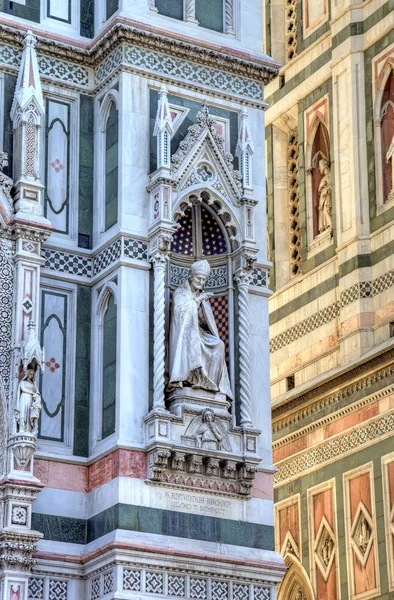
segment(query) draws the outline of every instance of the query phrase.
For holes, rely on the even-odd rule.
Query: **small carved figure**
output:
[[[205,449],[218,450],[225,450],[231,452],[231,444],[226,429],[219,419],[216,419],[214,412],[210,409],[205,409],[199,416],[195,417],[189,425],[185,433],[185,437],[194,438],[196,447]]]
[[[32,433],[36,438],[38,431],[38,421],[42,405],[41,402],[41,396],[37,388],[35,381],[35,372],[33,368],[28,368],[26,374],[20,382],[18,387],[15,411],[15,417],[17,432],[20,433]]]
[[[8,154],[5,152],[0,152],[0,186],[4,193],[7,198],[11,201],[11,190],[13,186],[13,180],[9,177],[3,173],[3,169],[8,166],[9,162],[8,161]]]
[[[366,552],[370,538],[370,532],[368,524],[364,515],[362,515],[358,529],[358,533],[357,538],[358,545],[364,554]]]
[[[295,600],[305,600],[305,596],[302,590],[300,589],[299,589],[296,595]]]
[[[319,161],[319,171],[323,176],[320,182],[318,190],[319,200],[319,204],[318,208],[319,212],[318,226],[319,234],[328,229],[332,229],[332,194],[331,171],[327,159],[324,158]]]
[[[333,543],[330,537],[328,536],[327,536],[324,543],[322,550],[322,555],[323,561],[326,566],[328,566],[330,562],[333,548]]]
[[[174,292],[170,334],[170,388],[182,388],[185,383],[196,389],[200,388],[216,392],[221,392],[231,399],[233,398],[225,359],[225,346],[219,335],[209,300],[209,295],[204,292],[204,286],[210,272],[210,265],[205,259],[194,263],[191,267],[188,279]]]

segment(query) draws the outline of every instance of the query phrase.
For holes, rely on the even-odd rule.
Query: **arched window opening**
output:
[[[325,176],[325,165],[329,168],[330,162],[329,139],[328,131],[322,122],[319,122],[315,134],[312,146],[312,163],[310,168],[312,177],[313,218],[313,237],[315,237],[328,228],[326,221],[322,217],[322,202],[325,200],[322,197],[324,182],[322,187],[322,181]],[[325,209],[331,211],[331,207]]]
[[[115,432],[116,410],[116,357],[117,335],[117,308],[114,297],[111,293],[103,316],[102,327],[103,332],[102,337],[102,440]]]
[[[394,73],[392,68],[390,74],[386,82],[382,97],[381,110],[381,141],[382,163],[383,193],[383,201],[384,203],[394,198]]]
[[[201,204],[191,206],[187,209],[177,222],[178,228],[173,237],[171,248],[172,252],[183,255],[198,258],[224,254],[228,253],[227,241],[224,233],[215,216],[206,208]]]
[[[118,219],[118,152],[119,124],[118,111],[114,102],[112,101],[105,127],[105,205],[104,226],[106,231],[116,224]]]

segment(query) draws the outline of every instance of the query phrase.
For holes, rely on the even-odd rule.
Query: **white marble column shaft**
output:
[[[235,277],[238,287],[239,337],[239,348],[240,356],[239,360],[240,374],[240,403],[241,425],[247,427],[252,427],[252,415],[251,392],[250,379],[251,375],[250,366],[251,355],[250,346],[250,327],[249,304],[249,287],[251,276],[247,271],[240,271]]]
[[[151,259],[154,269],[154,369],[153,392],[153,410],[160,411],[165,411],[165,315],[165,282],[166,266],[168,258],[164,253],[157,252]]]

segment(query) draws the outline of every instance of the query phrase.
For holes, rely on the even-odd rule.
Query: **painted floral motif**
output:
[[[58,363],[54,357],[53,356],[50,360],[45,363],[48,368],[49,368],[50,372],[54,373],[56,370],[60,368],[60,364]]]
[[[63,164],[61,163],[59,159],[56,159],[56,160],[50,163],[51,167],[55,170],[56,173],[58,173],[65,168]]]

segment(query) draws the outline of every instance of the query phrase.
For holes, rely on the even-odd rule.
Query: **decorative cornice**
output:
[[[385,352],[380,353],[368,360],[363,361],[352,369],[344,371],[331,377],[322,383],[316,384],[313,388],[294,396],[288,400],[273,408],[272,412],[273,418],[273,432],[279,432],[286,427],[291,426],[319,411],[352,396],[356,392],[367,388],[378,381],[382,381],[394,374],[394,347]],[[332,389],[339,386],[343,387],[332,394]],[[384,363],[389,363],[384,367],[379,369]]]
[[[267,84],[278,74],[280,65],[272,60],[260,58],[231,48],[200,42],[185,36],[177,36],[172,32],[157,28],[153,29],[149,25],[123,18],[117,17],[93,40],[89,44],[85,45],[68,38],[66,43],[50,35],[43,35],[42,30],[35,29],[37,40],[37,51],[42,54],[46,54],[54,58],[61,58],[82,63],[86,66],[93,68],[113,51],[119,45],[124,42],[136,44],[142,47],[166,53],[175,58],[182,58],[211,66]],[[0,41],[22,46],[24,34],[24,27],[18,24],[18,29],[0,22]]]

